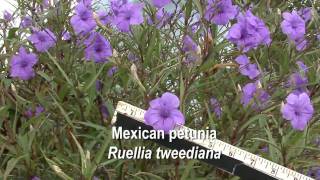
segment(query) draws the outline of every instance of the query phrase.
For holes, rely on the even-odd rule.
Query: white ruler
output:
[[[277,179],[282,180],[314,180],[314,179],[282,166],[273,162],[251,153],[217,139],[190,140],[187,140],[209,149],[216,151],[221,151],[224,155],[240,161],[246,165],[254,169],[270,176]],[[119,101],[116,108],[112,121],[112,123],[115,123],[117,119],[117,113],[120,113],[140,122],[144,123],[144,115],[146,111],[122,101]],[[188,129],[189,131],[193,129],[184,126],[180,126],[175,128],[176,131]]]

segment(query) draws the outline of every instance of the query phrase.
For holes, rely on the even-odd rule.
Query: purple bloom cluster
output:
[[[149,103],[150,106],[146,112],[144,116],[145,122],[145,124],[152,126],[155,130],[162,130],[167,133],[175,128],[176,125],[184,125],[185,121],[185,119],[182,113],[178,110],[180,102],[178,97],[171,93],[167,92],[166,92],[159,98],[157,98],[153,100]]]
[[[75,8],[75,15],[73,16],[72,17],[70,21],[73,28],[76,34],[86,34],[92,31],[96,26],[96,22],[94,18],[92,9],[91,8],[91,1],[80,1]]]
[[[239,68],[240,73],[245,76],[247,76],[251,79],[253,79],[259,76],[260,74],[260,72],[256,64],[250,64],[250,62],[247,56],[245,55],[241,55],[236,58],[236,62],[240,65]]]
[[[242,89],[243,93],[242,95],[241,102],[244,106],[248,106],[249,105],[255,109],[261,109],[265,107],[267,102],[270,98],[270,95],[264,90],[258,87],[259,83],[260,82],[256,82],[252,83],[249,83],[245,85]]]
[[[35,75],[35,73],[33,67],[38,61],[38,58],[36,54],[32,53],[28,53],[24,47],[21,47],[18,54],[13,56],[10,63],[10,76],[13,77],[17,77],[21,79],[22,80],[28,80],[34,77]]]
[[[237,15],[238,12],[237,7],[232,4],[232,0],[209,0],[206,9],[205,16],[204,14],[205,19],[211,22],[212,23],[219,25],[224,25],[226,24]]]
[[[53,32],[52,33],[49,29],[45,29],[41,31],[35,30],[32,35],[28,37],[28,40],[32,42],[35,47],[36,47],[37,51],[41,52],[45,52],[46,51],[50,48],[54,46],[55,46],[56,41],[56,37]]]
[[[307,21],[311,20],[311,9],[309,8],[304,8],[298,11],[298,12],[294,10],[290,13],[285,11],[282,15],[284,19],[281,23],[281,28],[283,33],[287,35],[290,40],[296,45],[296,49],[299,51],[303,51],[307,46],[307,42],[305,38],[306,29],[305,25]]]
[[[309,94],[303,93],[298,94],[290,93],[286,99],[286,104],[282,105],[281,111],[283,118],[290,121],[293,128],[299,130],[304,130],[307,125],[307,124],[311,119],[313,115],[314,110],[312,104],[312,103],[308,95]]]
[[[257,48],[260,45],[269,45],[271,42],[270,33],[264,22],[260,19],[258,17],[254,16],[250,10],[249,10],[244,13],[239,14],[237,18],[237,23],[232,26],[229,31],[227,35],[227,39],[231,42],[236,44],[238,48],[239,49],[245,52],[246,52],[253,48]]]
[[[216,98],[213,97],[210,99],[211,111],[215,113],[215,116],[219,119],[221,118],[222,114],[222,110],[220,104]]]
[[[125,32],[129,32],[130,30],[130,26],[133,25],[138,25],[143,23],[144,19],[142,14],[143,4],[130,2],[126,0],[112,0],[111,3],[110,22],[111,20],[112,24],[116,26],[120,31]]]
[[[97,63],[106,62],[108,59],[108,57],[112,56],[112,50],[111,46],[109,42],[105,37],[100,34],[96,32],[92,32],[88,38],[86,39],[84,43],[86,46],[85,52],[85,56],[86,60],[95,60],[93,61]]]

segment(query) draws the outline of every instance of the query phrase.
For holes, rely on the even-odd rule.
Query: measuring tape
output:
[[[164,139],[152,140],[152,141],[173,149],[183,150],[190,149],[195,146],[199,146],[200,148],[213,150],[216,152],[221,151],[221,159],[204,159],[204,161],[221,169],[244,179],[269,180],[275,179],[282,180],[314,180],[314,179],[304,175],[280,165],[256,155],[236,147],[217,139],[175,139],[170,143],[168,137]],[[151,127],[144,124],[144,115],[146,111],[122,101],[119,101],[112,119],[112,124],[123,128],[124,129],[137,129],[139,128],[151,130]],[[192,131],[193,129],[183,126],[179,126],[174,129],[176,131],[185,130]]]

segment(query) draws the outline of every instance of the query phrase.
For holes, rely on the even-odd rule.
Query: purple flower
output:
[[[219,119],[221,118],[222,112],[220,104],[217,100],[218,99],[212,98],[210,99],[211,111],[215,113],[216,117]]]
[[[32,35],[28,37],[28,40],[32,42],[35,47],[36,47],[37,51],[41,52],[45,52],[46,51],[50,48],[54,46],[55,46],[56,40],[56,36],[48,29],[44,29],[46,30],[38,31],[34,31]]]
[[[282,117],[285,119],[290,121],[293,128],[299,130],[303,131],[312,117],[314,111],[312,103],[309,97],[306,93],[296,94],[290,93],[286,99],[286,104],[283,105],[281,109]]]
[[[115,66],[114,66],[110,68],[107,73],[108,76],[111,77],[118,71],[118,68]]]
[[[298,11],[298,15],[303,18],[306,23],[308,21],[311,20],[312,16],[312,9],[309,7],[305,7],[307,8],[303,8]]]
[[[301,72],[302,71],[303,73],[307,73],[308,72],[308,68],[304,63],[304,62],[300,60],[295,63],[298,65],[298,66]]]
[[[100,105],[99,109],[101,114],[104,119],[105,117],[105,119],[109,117],[109,112],[107,108],[103,103],[102,105]]]
[[[144,116],[145,122],[145,124],[152,126],[155,130],[162,130],[167,133],[175,128],[176,125],[184,125],[185,121],[185,119],[183,115],[179,110],[179,98],[173,94],[168,92],[166,92],[159,98],[157,98],[153,100],[149,103],[150,106],[146,112]]]
[[[127,56],[128,60],[132,62],[138,61],[139,59],[134,53],[130,52],[129,52]]]
[[[184,36],[183,41],[183,45],[182,49],[184,52],[197,51],[198,47],[197,49],[198,46],[189,35],[185,35],[187,36]]]
[[[310,168],[307,174],[309,177],[315,178],[315,180],[320,180],[320,167],[314,167]]]
[[[85,53],[85,58],[88,60],[95,60],[93,61],[97,63],[106,62],[108,59],[108,57],[112,56],[112,48],[109,42],[105,37],[100,34],[96,32],[92,32],[86,41],[84,42],[87,47],[86,46]]]
[[[28,108],[24,113],[25,116],[29,118],[33,117],[33,112],[32,108]]]
[[[246,52],[253,48],[257,48],[258,46],[263,44],[268,46],[271,42],[270,33],[264,22],[260,19],[252,14],[250,10],[249,10],[244,14],[239,14],[237,18],[238,22],[231,27],[227,35],[227,39],[231,42],[236,44],[238,48],[238,49],[242,50]]]
[[[50,5],[50,4],[49,0],[43,0],[42,2],[42,6],[45,8],[49,7]]]
[[[267,153],[269,150],[268,146],[263,146],[265,147],[261,148],[261,151],[265,153]]]
[[[212,23],[219,25],[224,25],[226,24],[237,15],[238,11],[236,6],[232,5],[232,1],[230,0],[209,0],[206,10],[204,18]]]
[[[171,2],[171,0],[152,0],[152,4],[156,7],[158,8],[162,8],[163,7]]]
[[[296,45],[296,50],[298,51],[302,51],[306,49],[307,45],[307,40],[304,38],[299,38],[294,40],[294,44]]]
[[[241,103],[245,106],[251,105],[254,109],[260,109],[264,108],[267,102],[270,98],[270,96],[267,92],[262,89],[257,87],[258,83],[256,82],[254,83],[250,83],[246,84],[243,88],[243,92],[241,100]]]
[[[42,180],[39,178],[40,177],[34,176],[30,179],[33,180]]]
[[[67,41],[71,39],[71,37],[70,33],[66,30],[63,32],[62,39],[66,41]]]
[[[29,16],[25,16],[21,22],[21,24],[20,24],[22,28],[27,28],[31,26],[32,24],[32,18]]]
[[[305,92],[308,92],[306,88],[306,87],[308,84],[308,78],[304,75],[297,72],[290,75],[289,79],[289,83],[288,84],[294,89],[293,93],[298,94]]]
[[[245,55],[241,55],[236,58],[236,62],[240,65],[239,68],[240,73],[245,76],[247,76],[251,79],[253,79],[259,76],[260,74],[260,72],[256,64],[250,64],[248,57]]]
[[[108,11],[101,10],[99,12],[98,10],[98,14],[97,12],[100,21],[102,25],[106,25],[112,22],[111,21],[111,20],[107,12]]]
[[[30,118],[39,116],[39,115],[45,111],[44,107],[40,105],[38,105],[35,109],[34,111],[32,107],[31,109],[31,107],[26,110],[24,114],[25,114],[26,117]]]
[[[41,113],[45,111],[44,107],[40,105],[38,105],[35,110],[35,116],[39,116]]]
[[[281,23],[281,27],[284,34],[285,33],[289,38],[289,39],[294,41],[294,40],[303,38],[303,35],[304,37],[306,31],[305,28],[305,21],[300,17],[296,11],[292,11],[292,13],[286,12],[285,11],[282,15],[284,19]]]
[[[33,67],[38,61],[38,57],[33,53],[27,53],[26,49],[23,47],[21,47],[18,54],[13,56],[10,63],[10,76],[13,77],[17,77],[21,79],[22,80],[28,80],[34,77],[35,75],[35,71],[34,73]]]
[[[76,34],[86,34],[91,31],[96,27],[96,22],[93,16],[93,13],[89,5],[92,3],[90,3],[80,2],[75,8],[75,15],[73,16],[72,17],[70,21],[73,28]]]
[[[103,84],[101,80],[96,80],[96,91],[101,91],[103,87]]]
[[[122,5],[121,5],[119,10],[116,10],[116,14],[114,18],[113,19],[113,23],[117,28],[123,32],[129,32],[130,30],[130,26],[133,25],[138,25],[144,22],[144,19],[142,13],[143,4],[139,3],[134,3],[128,2]],[[112,11],[115,12],[115,10]]]
[[[3,19],[8,22],[12,20],[13,19],[13,15],[7,11],[5,10],[3,13]]]

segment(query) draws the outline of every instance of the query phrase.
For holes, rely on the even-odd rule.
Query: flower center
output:
[[[161,117],[166,118],[168,118],[170,115],[170,110],[166,108],[163,108],[160,112]]]
[[[26,61],[21,61],[20,64],[21,69],[22,68],[26,68],[28,66],[28,62]]]
[[[42,42],[46,41],[46,37],[42,35],[39,35],[38,39],[40,39],[38,40]]]

